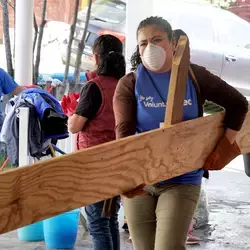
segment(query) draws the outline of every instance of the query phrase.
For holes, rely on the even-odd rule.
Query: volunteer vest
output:
[[[76,147],[78,149],[88,148],[97,145],[114,140],[115,138],[115,122],[113,110],[113,97],[114,93],[118,80],[112,77],[103,76],[99,76],[92,74],[96,77],[92,79],[90,77],[89,80],[90,82],[94,82],[99,87],[102,97],[102,102],[101,106],[99,110],[93,119],[87,121],[83,131],[82,131],[77,134]]]

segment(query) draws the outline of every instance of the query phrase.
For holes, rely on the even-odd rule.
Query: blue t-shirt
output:
[[[14,91],[14,89],[18,86],[16,82],[13,80],[11,76],[2,69],[0,67],[0,99],[3,93],[4,94],[9,94]],[[0,103],[0,132],[2,127],[4,117],[3,119],[2,108],[2,100]]]
[[[14,90],[18,85],[9,74],[4,71],[4,70],[0,68],[0,97],[3,94],[9,94],[14,91]]]
[[[148,70],[141,64],[138,68],[135,89],[135,94],[137,102],[137,117],[136,132],[140,133],[148,131],[159,128],[160,123],[164,122],[166,108],[166,104],[171,73],[171,71],[164,73],[156,73]],[[190,78],[188,78],[186,88],[186,92],[183,111],[183,121],[185,121],[197,118],[199,115],[199,111],[196,90]],[[200,185],[204,170],[199,169],[171,179],[159,183],[174,183],[193,184]]]

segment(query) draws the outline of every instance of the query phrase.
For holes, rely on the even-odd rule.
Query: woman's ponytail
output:
[[[125,75],[126,67],[125,63],[125,59],[122,53],[123,53],[123,45],[121,41],[116,37],[111,35],[104,35],[100,36],[96,39],[93,47],[93,51],[98,57],[97,73],[98,75],[109,76],[119,79]]]
[[[115,77],[113,78],[119,79],[125,75],[125,70],[126,68],[124,56],[121,53],[113,51],[110,51],[110,52],[104,55],[100,55],[99,58],[99,60],[97,72],[99,75],[110,76]]]

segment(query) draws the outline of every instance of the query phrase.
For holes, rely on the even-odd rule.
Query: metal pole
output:
[[[33,0],[16,0],[15,23],[15,34],[16,38],[15,45],[15,79],[18,84],[23,85],[32,85],[33,60]]]
[[[28,140],[29,126],[29,108],[25,107],[21,107],[23,108],[19,108],[19,167],[25,166],[29,165],[30,161],[29,154]]]

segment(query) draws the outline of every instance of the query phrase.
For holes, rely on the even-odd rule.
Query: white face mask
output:
[[[153,70],[157,70],[156,71],[162,68],[165,62],[166,58],[166,51],[161,47],[151,43],[149,43],[143,52],[143,54],[141,57],[143,61],[147,66]]]

